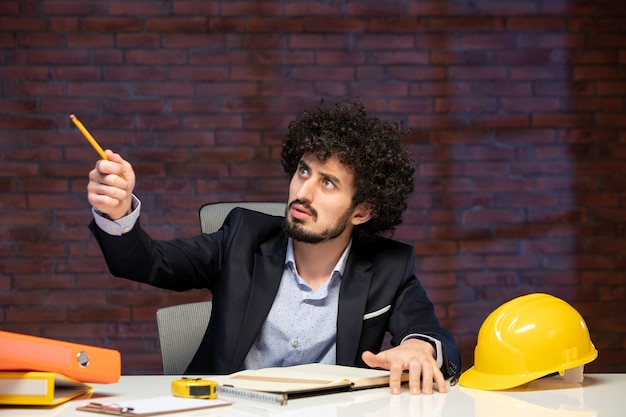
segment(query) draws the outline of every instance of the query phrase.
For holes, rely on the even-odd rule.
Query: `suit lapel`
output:
[[[283,233],[261,245],[260,250],[254,257],[254,267],[249,301],[244,316],[244,322],[241,327],[240,338],[235,345],[236,349],[234,359],[236,366],[242,364],[260,329],[268,315],[277,293],[283,272],[287,245],[287,238]]]
[[[283,233],[262,245],[259,253],[255,254],[254,267],[250,297],[244,317],[244,322],[241,328],[240,339],[235,343],[236,349],[234,357],[235,366],[241,366],[260,329],[268,315],[277,293],[283,273],[287,244],[287,238]],[[337,325],[337,364],[354,365],[357,353],[369,291],[372,276],[371,267],[371,261],[363,253],[358,244],[354,244],[347,263],[341,286],[339,299]]]
[[[346,365],[354,365],[358,349],[366,306],[372,277],[371,268],[371,262],[365,257],[360,255],[359,245],[353,244],[342,281],[339,299],[337,326],[337,364]]]

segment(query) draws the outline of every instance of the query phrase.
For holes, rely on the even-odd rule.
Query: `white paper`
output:
[[[207,399],[185,398],[170,396],[157,397],[139,400],[124,401],[119,403],[113,403],[105,404],[109,407],[116,407],[122,409],[126,408],[130,412],[134,414],[147,414],[161,412],[174,412],[178,410],[186,410],[196,408],[200,408],[230,404],[230,402],[218,399]]]

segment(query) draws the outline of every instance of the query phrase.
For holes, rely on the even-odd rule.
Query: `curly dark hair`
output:
[[[407,207],[407,199],[414,189],[414,176],[415,170],[412,154],[403,148],[403,143],[409,132],[400,122],[392,123],[367,114],[364,106],[357,99],[349,99],[328,107],[322,100],[312,112],[305,111],[289,125],[287,136],[284,140],[281,155],[283,168],[291,177],[295,173],[301,158],[305,153],[312,153],[322,162],[333,156],[353,171],[355,191],[353,205],[364,204],[372,210],[372,216],[369,221],[355,228],[354,233],[360,235],[392,235],[396,226],[402,222],[402,215]]]

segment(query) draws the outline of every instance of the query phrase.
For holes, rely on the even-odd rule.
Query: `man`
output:
[[[411,393],[431,393],[435,382],[439,392],[446,392],[445,379],[460,373],[460,356],[453,337],[440,326],[431,303],[414,274],[414,248],[381,236],[401,223],[408,196],[413,190],[414,169],[410,153],[401,148],[407,130],[369,115],[358,101],[348,100],[332,106],[319,105],[313,112],[306,112],[291,123],[282,148],[282,165],[291,178],[285,219],[241,209],[232,210],[219,232],[169,241],[154,241],[139,224],[140,201],[132,194],[136,179],[131,165],[119,155],[107,150],[108,160],[100,160],[89,174],[88,199],[94,209],[94,220],[90,225],[113,275],[176,291],[205,288],[212,292],[212,314],[206,334],[186,373],[193,374],[223,374],[244,369],[317,362],[390,369],[392,393],[399,393],[401,372],[408,371]],[[386,330],[392,334],[392,348],[380,352]]]

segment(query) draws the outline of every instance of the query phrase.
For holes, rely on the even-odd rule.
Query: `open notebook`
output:
[[[223,386],[246,390],[286,394],[291,398],[302,396],[320,394],[327,392],[345,391],[385,386],[389,384],[389,371],[336,365],[318,364],[307,364],[288,367],[265,368],[256,370],[245,370],[228,375],[212,377],[217,383]],[[402,376],[408,380],[408,375]]]

